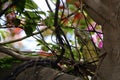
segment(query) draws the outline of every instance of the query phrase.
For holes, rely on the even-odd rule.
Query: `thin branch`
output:
[[[62,20],[70,18],[72,16],[82,8],[78,8],[77,10],[69,14],[65,17],[60,20]]]
[[[20,41],[32,36],[39,34],[41,32],[36,32],[32,34],[28,36],[28,35],[21,38],[9,41],[3,42],[0,43],[0,45],[3,45],[12,43]],[[43,32],[49,28],[46,28],[41,31],[42,32]]]
[[[57,63],[62,59],[65,52],[64,44],[63,39],[61,36],[61,29],[59,25],[58,19],[59,19],[58,15],[60,3],[60,0],[57,0],[56,5],[55,13],[54,17],[54,21],[55,31],[58,42],[59,43],[61,48],[61,53],[59,57],[58,55],[58,59],[56,60],[56,64]]]
[[[4,53],[5,54],[9,55],[16,58],[20,60],[27,61],[33,59],[40,59],[40,56],[27,56],[20,54],[17,53],[6,47],[0,46],[0,52]]]
[[[53,12],[49,3],[48,0],[45,0],[46,3],[50,11]]]

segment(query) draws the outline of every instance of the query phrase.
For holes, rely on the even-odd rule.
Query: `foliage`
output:
[[[2,68],[6,69],[11,68],[13,64],[18,63],[19,63],[23,62],[15,58],[10,57],[6,57],[1,59],[0,60],[0,68],[4,69]]]
[[[46,0],[46,7],[47,5],[49,9],[47,13],[43,11],[39,10],[37,4],[31,0],[21,0],[21,2],[20,2],[16,0],[12,0],[4,1],[5,0],[1,1],[2,5],[0,5],[0,11],[4,12],[5,13],[0,13],[0,17],[4,16],[5,20],[4,24],[0,23],[0,24],[2,27],[3,28],[12,28],[13,30],[10,31],[10,34],[13,34],[14,27],[15,28],[20,28],[24,30],[27,36],[32,36],[34,31],[38,30],[39,34],[33,37],[38,41],[38,46],[41,46],[41,49],[46,52],[50,51],[50,53],[54,54],[54,57],[57,58],[56,62],[61,62],[62,65],[63,65],[67,66],[68,70],[75,70],[73,69],[75,62],[84,63],[85,66],[89,64],[89,65],[94,66],[92,65],[96,66],[97,64],[98,58],[98,54],[101,47],[102,49],[102,40],[103,36],[102,35],[101,26],[96,24],[86,13],[84,10],[84,5],[82,1],[78,0],[66,0],[66,4],[63,0],[51,0],[55,5],[56,6],[53,10],[51,5],[50,7],[49,1]],[[88,75],[91,75],[84,73],[87,71],[83,70],[82,69],[84,77],[82,78],[88,79]],[[65,58],[68,62],[70,59],[70,65],[67,64],[63,62],[60,61]],[[94,73],[94,71],[90,68],[92,67],[87,67],[88,71],[86,72]],[[47,39],[48,36],[50,36],[52,42],[48,42]],[[45,26],[43,27],[48,29],[46,30],[44,30],[40,28],[43,26]],[[45,18],[41,17],[44,16]],[[79,65],[76,66],[79,67]],[[70,66],[71,68],[71,69],[69,68]]]

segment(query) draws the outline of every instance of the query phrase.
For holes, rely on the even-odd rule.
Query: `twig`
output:
[[[1,42],[0,45],[3,45],[12,43],[20,41],[32,36],[35,35],[39,34],[41,32],[36,32],[32,34],[28,36],[28,35],[21,38],[9,41]],[[46,28],[41,31],[42,32],[43,32],[49,28]]]
[[[46,3],[50,11],[53,12],[49,3],[48,0],[45,0]]]

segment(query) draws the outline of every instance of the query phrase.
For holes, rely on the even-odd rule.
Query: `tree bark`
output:
[[[100,54],[100,59],[99,64],[97,69],[96,74],[93,80],[120,80],[120,75],[119,77],[120,71],[120,0],[110,0],[112,1],[108,0],[85,0],[85,4],[87,5],[86,8],[85,8],[88,13],[98,24],[102,25],[104,38],[104,44],[102,50]]]
[[[35,68],[37,67],[33,67],[27,68],[18,75],[15,80],[82,80],[78,77],[74,77],[76,76],[66,74],[64,73],[50,68],[39,66],[40,67]]]

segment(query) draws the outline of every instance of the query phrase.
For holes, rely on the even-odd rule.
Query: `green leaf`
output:
[[[17,11],[21,13],[22,13],[25,7],[25,4],[27,0],[21,0],[17,2],[15,2],[16,4],[15,3],[16,9]],[[17,0],[12,0],[13,2]]]
[[[20,26],[20,19],[17,19],[17,18],[13,20],[13,24],[14,23],[17,28],[19,24]]]
[[[5,39],[8,35],[9,33],[6,31],[0,30],[0,35],[2,39]]]
[[[25,32],[29,37],[36,28],[38,20],[39,22],[40,20],[40,18],[38,14],[30,11],[26,11],[23,13],[26,18],[26,23],[24,28]]]
[[[23,15],[29,19],[31,19],[35,21],[40,20],[40,16],[39,16],[37,11],[34,12],[30,11],[26,11],[22,14],[25,14]]]
[[[41,14],[45,16],[46,16],[46,13],[43,11],[38,11],[35,13]]]
[[[47,17],[44,21],[46,26],[47,25],[49,27],[53,26],[54,22],[54,13],[50,12],[49,13],[49,17]]]
[[[28,9],[38,9],[38,7],[36,3],[34,1],[30,0],[26,0],[26,3],[25,8]]]
[[[31,19],[27,19],[26,22],[24,29],[26,34],[26,35],[31,36],[34,30],[36,29],[37,23],[33,22],[35,21]]]
[[[24,29],[27,36],[31,36],[33,32],[33,28],[29,26],[25,26]]]

